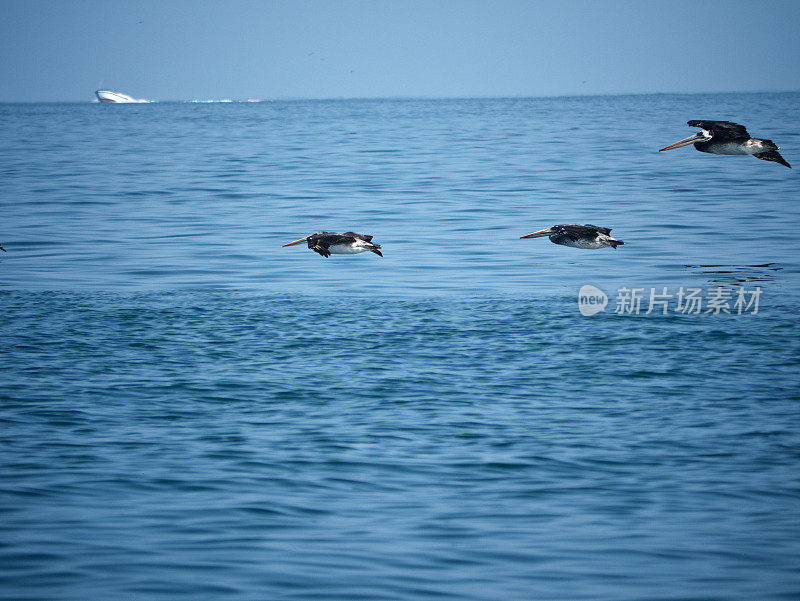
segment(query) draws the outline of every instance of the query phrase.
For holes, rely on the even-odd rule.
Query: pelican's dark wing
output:
[[[351,244],[356,240],[350,235],[327,232],[320,232],[309,238],[309,248],[324,257],[328,258],[331,254],[329,250],[330,246],[342,244]]]
[[[611,230],[612,229],[588,224],[583,227],[591,228],[595,230],[597,231],[595,232],[601,233],[605,235],[610,235]]]
[[[350,236],[355,239],[360,239],[366,242],[371,242],[373,236],[369,235],[364,235],[353,232],[345,232],[342,236]]]
[[[308,237],[308,248],[326,258],[331,255],[329,248],[333,242],[332,239],[338,236],[338,234],[325,232],[318,232]]]
[[[572,241],[576,241],[584,239],[592,239],[596,237],[598,232],[608,235],[612,230],[592,225],[568,224],[555,226],[553,229],[558,229],[563,234],[568,236]]]
[[[332,233],[327,234],[320,239],[325,242],[326,248],[333,245],[344,244],[350,244],[355,242],[355,236],[348,232],[344,234]]]
[[[691,120],[686,123],[692,127],[697,127],[709,131],[714,139],[718,141],[727,139],[731,140],[736,139],[748,139],[751,137],[744,126],[739,124],[727,121],[717,121]]]
[[[768,152],[759,153],[752,155],[759,159],[767,161],[771,161],[779,163],[787,167],[791,168],[791,165],[776,151],[766,151]]]
[[[330,246],[325,244],[318,241],[315,243],[309,242],[309,248],[315,252],[326,258],[330,256],[331,254],[327,247]]]

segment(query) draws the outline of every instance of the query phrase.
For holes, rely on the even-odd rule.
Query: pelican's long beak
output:
[[[531,238],[547,236],[552,233],[552,228],[549,228],[542,230],[526,235],[520,237],[520,239],[527,238]]]
[[[294,245],[306,242],[308,241],[308,237],[304,237],[306,238],[299,239],[295,241],[282,245],[282,247],[285,247]]]
[[[709,139],[703,132],[699,132],[689,137],[667,146],[659,150],[659,152],[672,149],[678,148],[700,141]]]

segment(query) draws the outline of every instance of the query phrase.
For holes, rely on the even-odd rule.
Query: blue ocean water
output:
[[[719,157],[685,149],[661,153],[656,150],[690,134],[687,119],[727,119],[746,124],[753,135],[777,141],[786,160],[800,167],[800,93],[504,99],[279,101],[238,103],[0,104],[0,209],[0,341],[0,600],[312,600],[784,600],[800,598],[800,325],[798,321],[800,189],[796,170],[746,157]],[[518,237],[560,222],[607,225],[625,246],[586,252]],[[372,233],[385,253],[322,258],[302,246],[280,246],[318,230]],[[579,311],[578,290],[589,283],[607,295],[605,310],[588,317]],[[690,290],[703,305],[687,311]]]

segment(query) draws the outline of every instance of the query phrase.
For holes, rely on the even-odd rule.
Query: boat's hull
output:
[[[131,97],[120,93],[104,90],[98,90],[95,92],[99,102],[114,103],[132,103],[137,101]]]

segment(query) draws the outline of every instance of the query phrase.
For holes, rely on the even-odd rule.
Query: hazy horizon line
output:
[[[597,97],[672,95],[693,95],[744,94],[767,94],[800,93],[800,89],[761,89],[757,90],[689,92],[664,91],[654,92],[579,93],[524,95],[485,95],[463,96],[425,95],[359,96],[283,96],[266,98],[222,97],[217,98],[165,99],[138,98],[139,102],[121,104],[143,104],[163,102],[188,103],[241,103],[307,101],[399,100],[484,100],[562,98]],[[0,104],[39,104],[80,103],[117,104],[115,103],[102,103],[96,99],[86,100],[0,100]]]

